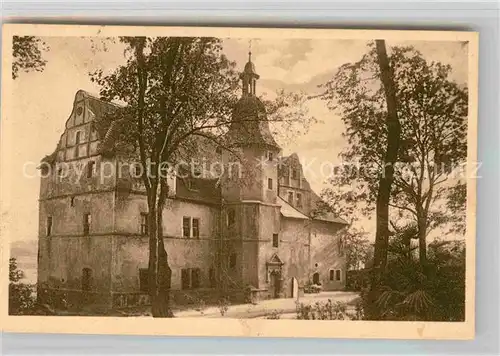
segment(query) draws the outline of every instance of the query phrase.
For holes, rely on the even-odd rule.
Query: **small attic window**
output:
[[[81,116],[83,112],[83,108],[80,106],[79,106],[76,111],[76,114],[79,116]]]
[[[198,191],[198,188],[195,181],[193,180],[195,179],[187,179],[187,182],[186,182],[188,189],[194,191]]]

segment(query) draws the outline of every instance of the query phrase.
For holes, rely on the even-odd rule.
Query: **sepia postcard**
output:
[[[478,34],[473,32],[234,28],[98,26],[6,24],[3,28],[1,146],[1,330],[19,332],[208,336],[428,339],[474,339],[476,183],[481,171],[477,156]]]

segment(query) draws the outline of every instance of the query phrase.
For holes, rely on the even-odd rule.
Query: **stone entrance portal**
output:
[[[269,286],[269,293],[271,298],[280,298],[282,295],[282,267],[284,263],[282,261],[275,253],[271,258],[266,264],[267,270],[267,274]]]

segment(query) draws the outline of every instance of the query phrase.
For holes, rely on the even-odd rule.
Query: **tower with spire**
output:
[[[252,53],[250,50],[248,53],[248,61],[245,66],[243,71],[240,75],[240,79],[242,80],[243,88],[243,95],[256,95],[256,82],[260,77],[256,72],[254,64],[251,59]]]
[[[238,154],[234,155],[227,153],[225,157],[226,166],[236,163],[239,167],[238,172],[228,172],[231,176],[222,186],[222,194],[225,204],[222,214],[226,216],[225,236],[228,240],[227,247],[228,269],[229,279],[234,287],[252,287],[259,293],[266,293],[270,290],[268,271],[266,263],[273,255],[273,238],[280,233],[280,207],[278,203],[278,170],[277,160],[281,150],[271,133],[265,107],[261,100],[256,96],[258,75],[250,53],[247,61],[240,75],[242,87],[242,95],[233,109],[232,120],[228,136]]]

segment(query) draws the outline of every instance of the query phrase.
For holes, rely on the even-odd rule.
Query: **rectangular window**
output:
[[[91,290],[92,278],[92,270],[89,268],[83,268],[82,270],[82,274],[81,285],[82,291],[89,291]]]
[[[279,245],[279,238],[278,234],[273,234],[273,247],[278,247]]]
[[[49,236],[51,235],[52,231],[52,216],[48,216],[47,218],[46,225],[47,223],[46,228],[46,235]]]
[[[329,280],[332,281],[334,280],[334,272],[335,272],[334,270],[330,270],[329,273]]]
[[[190,238],[191,236],[191,218],[189,217],[183,217],[183,237]]]
[[[79,144],[81,141],[81,131],[77,131],[76,134],[76,140],[75,138],[76,144]]]
[[[199,288],[200,286],[200,270],[199,268],[195,268],[191,270],[191,288]]]
[[[234,253],[233,252],[230,256],[230,260],[229,263],[230,261],[229,265],[230,263],[230,268],[233,269],[236,267],[236,254]]]
[[[134,171],[133,169],[134,174],[134,178],[140,178],[142,175],[142,165],[140,163],[136,163],[135,165],[134,163]]]
[[[147,268],[142,268],[140,269],[139,270],[139,283],[140,291],[143,292],[147,292],[149,291],[148,284],[149,279],[148,270]]]
[[[181,272],[181,288],[184,289],[189,289],[190,287],[190,269],[182,269]]]
[[[273,189],[273,180],[270,178],[268,178],[268,189],[271,190]]]
[[[342,280],[341,279],[341,270],[336,270],[335,273],[335,279],[338,281]]]
[[[292,179],[297,179],[298,177],[298,173],[297,169],[292,169]]]
[[[87,178],[91,178],[93,176],[94,172],[94,168],[95,162],[93,161],[89,161],[87,165]]]
[[[302,207],[302,197],[301,193],[297,193],[296,196],[296,203],[297,207]]]
[[[216,285],[215,271],[214,268],[210,268],[209,271],[209,284],[211,288],[214,288]]]
[[[288,194],[288,202],[290,205],[294,205],[293,204],[294,195],[293,192],[289,191]]]
[[[141,213],[141,225],[140,227],[141,235],[148,235],[148,213]]]
[[[187,183],[188,189],[194,191],[198,191],[198,187],[196,182],[192,178],[188,178]]]
[[[91,219],[91,214],[89,213],[85,214],[84,213],[83,222],[83,233],[84,235],[88,235],[90,231]]]
[[[268,151],[268,161],[273,161],[274,158],[273,153],[274,152]]]
[[[197,239],[199,239],[199,218],[193,218],[192,221],[192,236]]]
[[[227,212],[227,223],[228,227],[233,226],[235,222],[235,210],[233,208],[229,208]]]

